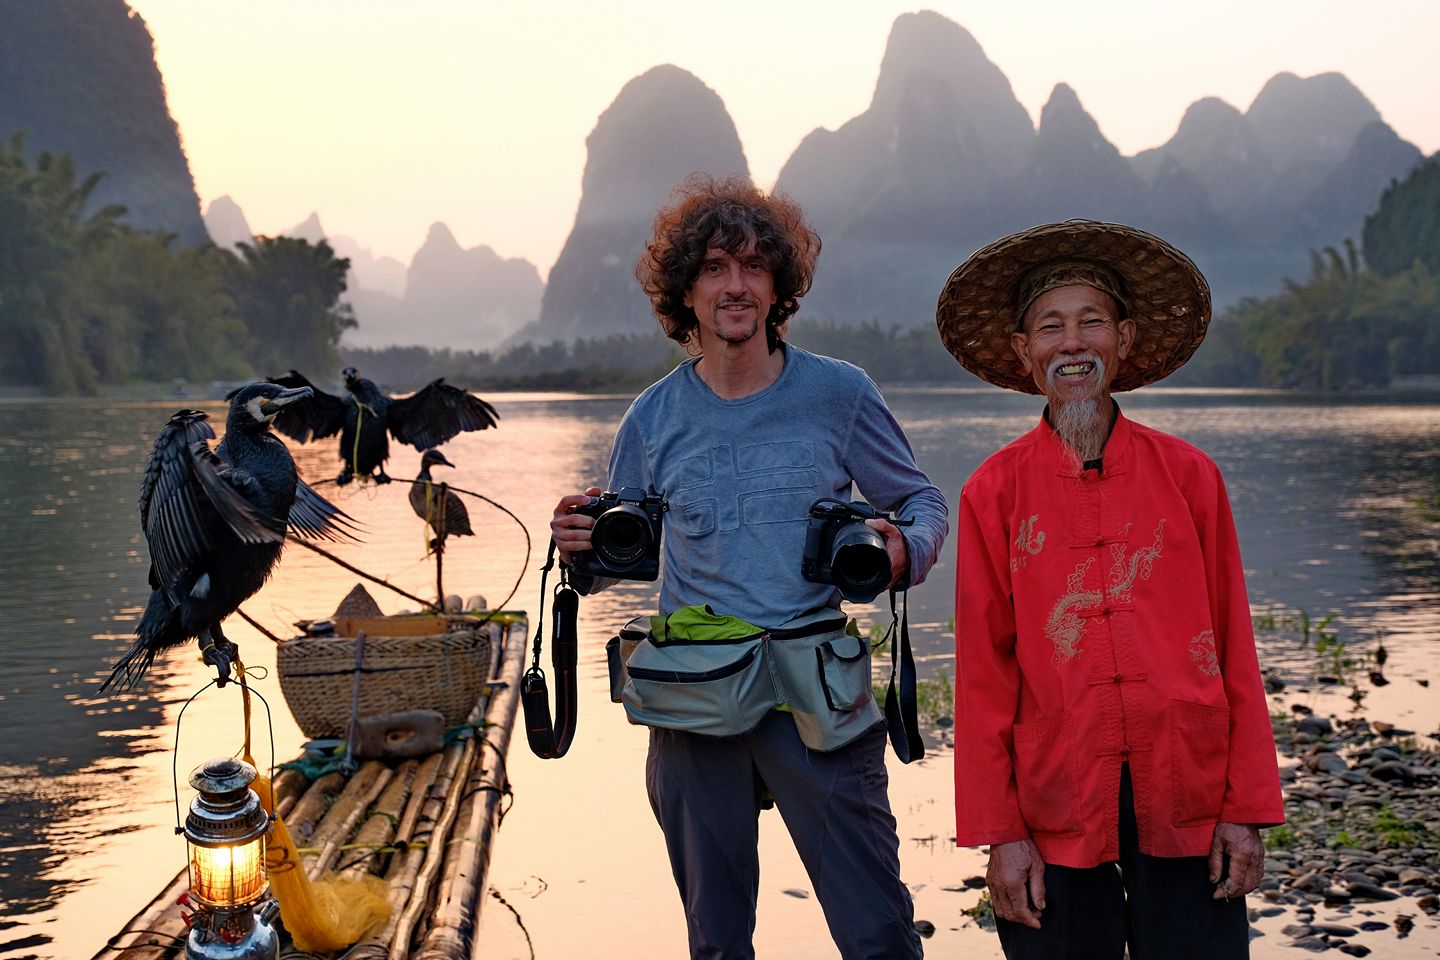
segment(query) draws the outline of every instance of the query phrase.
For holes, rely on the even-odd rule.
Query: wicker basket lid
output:
[[[1144,231],[1121,224],[1082,220],[1040,225],[1003,238],[974,253],[952,273],[939,296],[936,318],[942,342],[964,367],[992,384],[1027,393],[1041,393],[1011,347],[1010,338],[1017,328],[1017,284],[1029,270],[1055,260],[1086,260],[1100,263],[1117,273],[1124,285],[1128,316],[1136,322],[1135,340],[1111,385],[1112,392],[1127,391],[1160,380],[1184,364],[1203,340],[1212,314],[1209,286],[1194,262],[1171,244]]]

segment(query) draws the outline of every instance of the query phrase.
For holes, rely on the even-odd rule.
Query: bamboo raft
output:
[[[493,846],[509,790],[506,757],[516,716],[527,645],[527,623],[524,615],[508,614],[489,623],[494,652],[489,681],[467,717],[476,734],[425,756],[396,762],[364,760],[353,773],[326,773],[313,781],[295,769],[285,769],[274,778],[276,809],[302,849],[303,864],[312,880],[327,869],[353,879],[370,870],[387,878],[391,913],[388,923],[339,955],[349,960],[467,960],[471,957]],[[95,955],[95,960],[168,960],[183,956],[187,929],[178,900],[188,889],[187,870],[183,870]],[[367,857],[364,851],[388,851]],[[282,958],[288,945],[282,938]]]

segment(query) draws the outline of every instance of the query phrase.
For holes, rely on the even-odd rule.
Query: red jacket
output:
[[[1118,859],[1118,796],[1122,761],[1130,764],[1141,850],[1160,857],[1207,855],[1217,821],[1269,826],[1284,820],[1268,707],[1259,673],[1237,539],[1224,484],[1214,463],[1188,443],[1118,415],[1104,454],[1103,473],[1066,468],[1060,441],[1046,422],[992,456],[971,477],[961,493],[957,574],[957,659],[956,754],[957,842],[962,845],[995,844],[1032,837],[1047,863],[1086,868]]]

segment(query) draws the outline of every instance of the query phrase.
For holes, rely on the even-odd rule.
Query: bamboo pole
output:
[[[372,760],[365,762],[351,778],[312,835],[308,845],[318,849],[307,871],[313,881],[333,865],[340,852],[339,848],[345,843],[392,775],[391,771],[384,763]]]
[[[402,841],[408,845],[404,853],[394,857],[386,876],[392,913],[386,924],[352,947],[344,956],[348,960],[384,960],[389,957],[402,912],[411,900],[429,845],[443,842],[434,832],[464,751],[461,744],[452,744],[441,753],[432,755],[423,762],[405,814],[396,835],[397,844]],[[426,781],[426,767],[431,768]]]
[[[315,780],[294,807],[286,821],[288,827],[297,844],[307,843],[334,798],[344,787],[346,779],[342,773],[332,772]]]
[[[305,540],[290,538],[286,542],[294,543],[312,551],[330,560],[345,569],[375,583],[383,586],[419,604],[425,608],[431,608],[435,605],[408,592],[384,579],[372,575],[345,561],[331,553]],[[443,609],[443,601],[441,607],[435,609]]]
[[[288,820],[288,816],[308,787],[310,782],[306,775],[295,769],[285,769],[276,774],[272,781],[272,788],[275,794],[275,809],[278,816]]]
[[[399,919],[390,945],[389,960],[406,960],[409,954],[409,944],[421,917],[425,913],[431,887],[446,855],[449,837],[457,816],[463,789],[468,781],[468,772],[476,754],[476,740],[472,738],[465,741],[459,762],[424,854],[424,861],[417,876],[407,904]]]
[[[124,928],[95,954],[94,960],[169,960],[180,955],[188,929],[182,919],[178,898],[189,889],[188,867],[182,869],[161,892],[126,924]],[[124,945],[118,943],[129,935],[135,938],[131,943]]]
[[[500,652],[502,658],[498,681],[494,684],[479,736],[479,752],[466,788],[466,800],[448,850],[446,877],[439,894],[431,928],[418,955],[419,960],[460,960],[472,955],[494,841],[498,831],[500,802],[509,787],[506,758],[517,708],[528,631],[521,625],[510,625]]]
[[[374,853],[391,844],[400,821],[404,806],[415,784],[419,761],[415,759],[404,760],[396,769],[381,794],[371,807],[352,844],[351,862],[338,871],[341,877],[355,881],[368,874],[381,872],[379,866],[388,860],[388,855]]]

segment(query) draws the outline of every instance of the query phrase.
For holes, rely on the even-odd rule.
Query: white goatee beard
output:
[[[1109,424],[1101,406],[1104,390],[1100,390],[1094,395],[1078,398],[1063,398],[1055,382],[1055,372],[1059,366],[1073,358],[1065,359],[1057,358],[1047,373],[1047,397],[1050,403],[1050,422],[1062,441],[1070,466],[1079,469],[1085,462],[1100,459],[1108,434]],[[1105,383],[1103,362],[1097,357],[1084,358],[1096,364],[1096,382]]]

